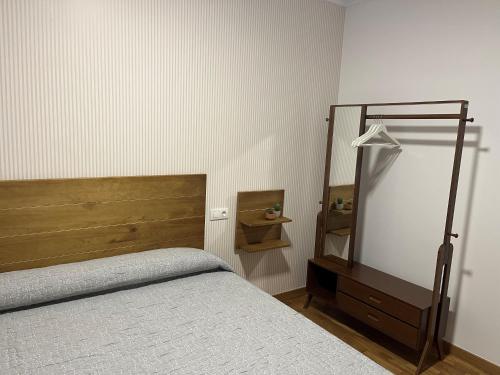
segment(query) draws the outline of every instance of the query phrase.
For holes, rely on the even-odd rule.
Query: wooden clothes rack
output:
[[[458,184],[466,124],[468,122],[473,122],[474,118],[467,118],[468,107],[469,103],[465,100],[445,100],[441,101],[403,102],[335,105],[330,106],[327,150],[325,172],[322,214],[323,218],[327,218],[329,198],[326,193],[328,191],[330,171],[330,162],[332,154],[332,141],[335,113],[336,108],[345,107],[361,107],[361,113],[359,131],[359,137],[365,133],[367,119],[397,119],[428,120],[457,119],[458,123],[454,157],[443,241],[438,250],[432,294],[432,303],[428,323],[425,343],[421,353],[417,369],[417,375],[421,372],[426,359],[435,342],[440,359],[444,358],[443,339],[448,313],[448,308],[444,308],[447,297],[453,253],[453,246],[451,242],[451,237],[459,237],[452,230]],[[373,107],[431,105],[441,105],[444,104],[461,104],[459,113],[404,114],[368,114],[368,108]],[[357,151],[357,159],[352,217],[357,218],[361,173],[361,164],[363,148],[359,147]],[[353,267],[354,248],[356,233],[356,219],[353,219],[351,227],[351,237],[348,255],[347,267]],[[319,248],[316,249],[315,257],[322,254],[325,244],[327,220],[321,220],[322,234]]]

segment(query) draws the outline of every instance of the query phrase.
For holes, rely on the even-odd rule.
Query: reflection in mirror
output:
[[[329,180],[329,207],[327,221],[327,230],[323,255],[332,255],[348,260],[349,242],[351,238],[350,234],[352,219],[352,209],[354,190],[357,153],[357,149],[351,146],[352,140],[358,137],[361,112],[361,107],[338,107],[335,112],[332,151],[331,166]]]

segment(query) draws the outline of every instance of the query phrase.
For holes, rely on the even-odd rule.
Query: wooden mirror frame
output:
[[[318,214],[316,235],[315,258],[324,258],[348,267],[352,267],[354,263],[354,256],[359,196],[361,177],[361,171],[363,155],[363,148],[358,146],[357,152],[353,200],[351,226],[348,255],[347,260],[334,255],[324,256],[327,227],[327,223],[330,200],[330,178],[332,150],[335,118],[335,112],[338,105],[331,105],[328,121],[328,125],[327,144],[325,166],[324,183],[323,189],[322,208],[321,212]],[[366,125],[367,105],[358,105],[361,109],[359,128],[359,136],[364,134]]]

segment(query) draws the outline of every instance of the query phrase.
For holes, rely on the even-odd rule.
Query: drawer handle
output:
[[[370,314],[367,314],[367,317],[372,320],[376,322],[379,322],[379,319],[376,317]]]
[[[368,299],[373,302],[379,304],[382,302],[382,301],[372,296],[369,296]]]

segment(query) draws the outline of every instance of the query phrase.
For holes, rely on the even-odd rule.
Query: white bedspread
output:
[[[78,297],[72,300],[16,311],[0,313],[0,374],[249,374],[385,374],[385,370],[366,357],[288,307],[230,271],[212,269],[205,273],[191,274],[187,271],[183,277],[145,285],[130,286],[125,290],[108,291],[98,295]]]

